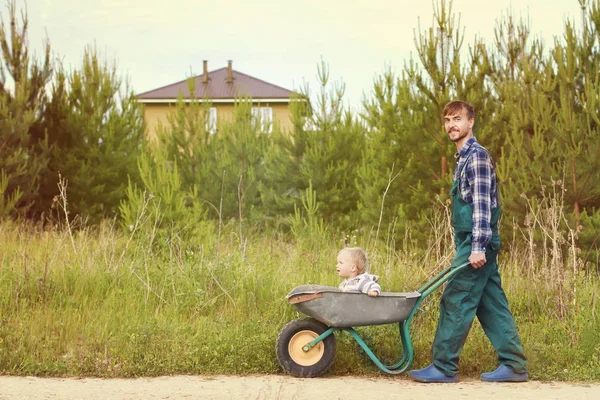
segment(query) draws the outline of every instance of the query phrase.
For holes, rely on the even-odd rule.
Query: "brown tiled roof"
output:
[[[202,74],[196,76],[195,95],[197,99],[209,98],[210,99],[234,99],[240,96],[249,96],[255,99],[289,99],[294,92],[242,73],[232,69],[233,83],[226,82],[228,66],[208,73],[208,85],[202,82]],[[139,94],[135,97],[139,100],[175,99],[181,90],[185,99],[190,97],[187,84],[187,79],[179,82]]]

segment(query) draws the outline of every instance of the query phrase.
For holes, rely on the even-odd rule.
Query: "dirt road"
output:
[[[403,377],[389,377],[367,378],[344,377],[301,379],[284,376],[221,376],[209,377],[187,376],[129,379],[93,379],[14,377],[0,377],[0,400],[58,399],[62,400],[81,399],[112,399],[116,400],[145,399],[212,399],[216,400],[245,399],[259,400],[274,399],[323,399],[327,400],[344,399],[409,399],[413,400],[456,399],[513,400],[530,399],[541,400],[552,399],[567,400],[571,399],[584,400],[600,400],[600,383],[531,382],[518,384],[490,384],[477,381],[466,381],[455,384],[417,384]]]

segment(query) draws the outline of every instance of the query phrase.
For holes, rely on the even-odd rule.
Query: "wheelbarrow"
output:
[[[298,310],[310,317],[293,320],[285,325],[278,335],[276,343],[276,355],[279,363],[285,372],[298,377],[316,377],[327,371],[333,363],[336,351],[334,332],[344,331],[350,334],[381,371],[391,374],[400,374],[406,371],[414,360],[414,353],[409,328],[410,323],[422,301],[430,294],[470,264],[466,263],[457,267],[446,268],[416,291],[408,293],[382,292],[379,296],[371,297],[361,293],[342,292],[337,287],[314,285],[302,285],[293,289],[286,297]],[[368,346],[353,327],[390,324],[398,323],[402,348],[402,355],[399,361],[393,365],[384,365]]]

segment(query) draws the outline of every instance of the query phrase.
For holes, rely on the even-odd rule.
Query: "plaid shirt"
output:
[[[456,181],[458,172],[463,167],[460,178],[460,194],[462,199],[473,208],[472,253],[484,253],[486,248],[492,237],[492,231],[490,226],[491,214],[491,209],[498,207],[497,196],[497,186],[495,168],[491,157],[487,150],[480,145],[474,137],[469,139],[455,155],[457,165],[453,176]]]

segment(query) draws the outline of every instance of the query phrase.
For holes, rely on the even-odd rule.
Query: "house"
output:
[[[278,123],[282,130],[288,129],[292,126],[289,107],[295,92],[286,89],[232,69],[232,61],[228,61],[228,66],[209,72],[206,59],[203,63],[203,74],[196,77],[194,97],[197,101],[203,102],[208,101],[211,105],[207,119],[207,128],[212,133],[216,133],[217,119],[221,120],[233,115],[235,101],[241,96],[251,98],[253,104],[252,113],[261,129],[267,133],[271,131],[274,123]],[[144,105],[148,137],[155,138],[158,122],[167,123],[167,114],[173,110],[180,91],[185,101],[190,102],[190,96],[186,79],[176,83],[136,95],[137,100]]]

